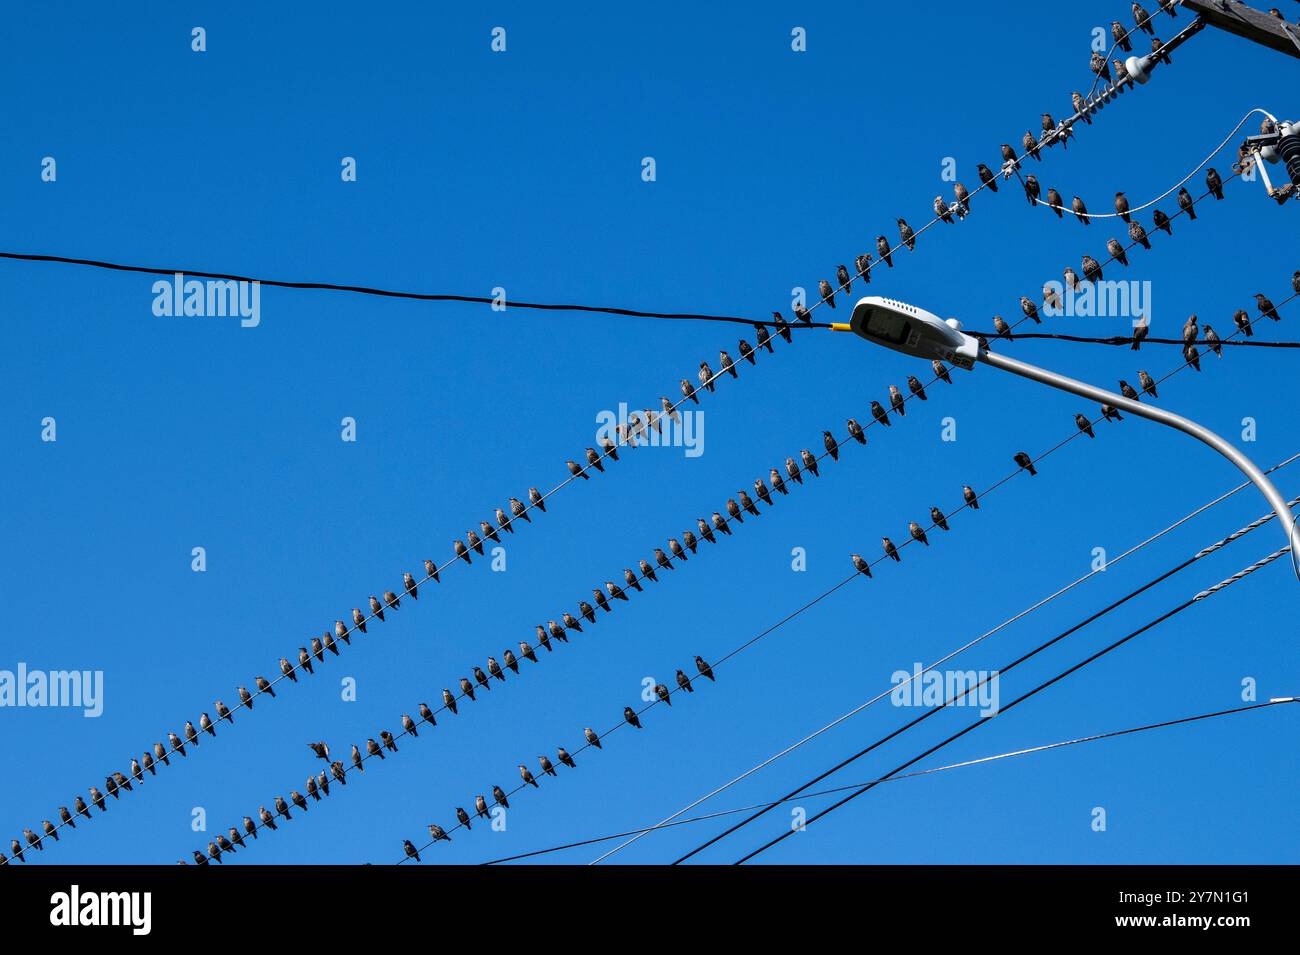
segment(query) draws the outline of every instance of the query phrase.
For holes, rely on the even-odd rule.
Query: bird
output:
[[[956,200],[956,205],[959,211],[969,210],[970,194],[967,188],[960,182],[954,183],[954,196]]]
[[[1126,52],[1132,52],[1132,46],[1128,36],[1128,32],[1119,21],[1113,21],[1111,27],[1112,36],[1115,42],[1120,48]]]
[[[479,817],[487,817],[488,813],[487,804],[485,799],[481,794],[475,797],[476,812]]]
[[[472,669],[474,677],[479,686],[486,690],[491,690],[488,676],[481,667],[476,665]]]
[[[1154,30],[1150,23],[1151,15],[1142,7],[1140,3],[1132,2],[1132,11],[1136,26],[1149,33],[1154,35]]]
[[[541,788],[532,773],[527,768],[524,764],[519,764],[518,768],[520,773],[521,778],[525,784],[531,785],[535,788]]]
[[[187,756],[181,740],[174,732],[168,732],[168,739],[173,751],[179,752],[181,756]],[[224,707],[218,706],[219,711]]]
[[[1082,114],[1086,122],[1090,124],[1092,121],[1086,109],[1089,101],[1084,98],[1081,93],[1074,91],[1071,97],[1072,101],[1072,105],[1076,113]]]
[[[1076,425],[1080,431],[1086,434],[1091,438],[1095,438],[1095,434],[1092,429],[1091,422],[1086,416],[1081,413],[1076,413],[1074,417]]]
[[[1193,313],[1185,323],[1182,330],[1182,336],[1184,344],[1193,344],[1199,336],[1199,328],[1197,322],[1197,316]]]
[[[1221,200],[1224,198],[1223,191],[1223,183],[1219,173],[1212,166],[1207,170],[1206,179],[1206,184],[1208,189],[1216,200]]]
[[[415,721],[407,714],[402,714],[401,718],[401,722],[405,733],[409,734],[413,737],[418,737],[418,731]]]
[[[625,706],[623,713],[624,719],[627,723],[638,729],[643,728],[635,711],[629,706]]]
[[[1103,278],[1103,273],[1100,264],[1093,258],[1089,255],[1085,254],[1082,259],[1082,266],[1084,278],[1089,281],[1100,282]]]
[[[887,414],[883,407],[878,401],[872,400],[870,404],[870,408],[873,418],[878,422],[887,426],[892,426]]]
[[[323,647],[335,655],[339,655],[339,651],[337,650],[337,646],[332,634],[328,631],[326,631],[323,636]]]
[[[403,840],[403,846],[406,856],[413,859],[418,862],[420,861],[420,856],[415,846],[408,840]]]
[[[1059,293],[1053,283],[1048,283],[1043,286],[1044,307],[1050,313],[1061,314],[1063,310],[1063,304]]]
[[[945,516],[937,506],[930,507],[930,517],[933,524],[944,531],[949,531],[950,529]]]
[[[156,770],[154,766],[154,757],[147,751],[145,751],[142,756],[142,767],[152,775],[156,776]]]
[[[849,433],[860,445],[866,445],[866,436],[863,427],[853,418],[849,418],[847,422],[847,428]]]
[[[964,486],[963,491],[964,501],[973,509],[979,509],[978,497],[970,486]]]
[[[1072,210],[1080,222],[1085,225],[1089,225],[1089,218],[1085,203],[1077,194],[1072,200]]]
[[[292,682],[297,683],[297,678],[295,669],[286,658],[282,657],[279,662],[281,671],[284,677],[288,678]]]
[[[38,851],[43,851],[43,846],[39,837],[29,828],[24,828],[23,834],[29,848],[34,848]]]
[[[847,293],[851,286],[851,277],[845,265],[839,264],[837,267],[836,277],[839,288]]]
[[[1132,400],[1141,400],[1138,392],[1124,379],[1119,380],[1120,391],[1123,396]]]
[[[456,539],[453,543],[454,551],[457,557],[462,558],[467,564],[471,564],[472,560],[469,554],[469,551],[465,544],[460,539]]]
[[[1253,332],[1248,314],[1243,310],[1238,309],[1233,315],[1234,324],[1248,337],[1253,337]]]
[[[1201,371],[1198,351],[1192,343],[1185,343],[1183,349],[1183,356],[1186,363],[1191,365],[1197,372]]]
[[[275,805],[277,814],[284,817],[286,821],[291,821],[292,818],[289,809],[288,804],[282,796],[278,795],[275,798]]]
[[[756,329],[757,345],[759,349],[765,349],[770,353],[774,353],[770,334],[765,326],[759,324]],[[675,410],[673,413],[676,418]]]
[[[801,459],[806,470],[812,473],[815,477],[819,476],[817,460],[808,449],[802,449],[800,453]]]
[[[831,456],[832,460],[837,461],[839,448],[838,443],[830,431],[823,431],[823,440],[827,453]]]
[[[797,483],[802,484],[803,482],[801,471],[798,465],[792,457],[788,457],[785,463],[787,475]]]
[[[428,824],[428,830],[431,838],[434,842],[439,841],[452,841],[450,836],[439,824]]]
[[[1263,317],[1268,317],[1275,321],[1280,321],[1280,316],[1271,300],[1262,293],[1255,293],[1255,298],[1258,310]]]
[[[933,201],[933,206],[936,216],[944,222],[948,224],[954,224],[955,220],[949,210],[948,205],[941,196],[936,196]]]
[[[1014,341],[1014,337],[1008,323],[999,315],[993,316],[993,323],[999,337],[1003,337],[1010,341]]]
[[[220,858],[221,850],[214,842],[210,841],[208,844],[208,853],[211,859],[219,864],[223,864]]]
[[[715,511],[710,517],[715,528],[724,534],[730,536],[732,533],[726,520],[722,517],[720,513]]]
[[[265,693],[274,698],[275,694],[273,687],[264,677],[259,675],[254,679],[259,693]]]
[[[788,495],[788,490],[783,480],[777,470],[775,468],[770,469],[769,480],[773,489],[784,495]]]
[[[1108,404],[1102,404],[1101,409],[1103,417],[1108,421],[1118,421],[1123,420],[1122,416],[1116,408]]]
[[[307,745],[317,757],[322,759],[328,764],[330,761],[330,753],[328,745],[323,741],[317,742],[309,742]]]
[[[1095,50],[1091,55],[1090,62],[1090,69],[1096,74],[1110,83],[1111,78],[1110,71],[1105,56]]]
[[[388,730],[383,730],[380,734],[381,742],[384,748],[394,752],[398,751],[393,735]]]
[[[475,701],[474,689],[473,685],[467,677],[463,676],[459,678],[459,685],[462,695],[468,697],[471,701]]]
[[[239,686],[237,689],[238,694],[242,704],[251,710],[253,707],[252,698],[250,693],[245,686]]]
[[[1114,203],[1116,212],[1125,223],[1131,223],[1132,219],[1129,210],[1130,206],[1128,200],[1123,192],[1116,192]]]
[[[738,350],[740,355],[743,360],[747,360],[751,365],[755,365],[756,361],[754,348],[744,339],[740,339],[738,345]]]
[[[538,758],[539,766],[544,773],[553,776],[557,776],[554,767],[549,758],[544,755],[539,755]]]
[[[1032,459],[1023,451],[1018,451],[1014,456],[1014,460],[1017,465],[1023,469],[1027,470],[1032,477],[1037,474]]]
[[[468,830],[472,828],[471,823],[470,816],[463,807],[456,807],[455,814],[460,825],[464,826]]]
[[[977,169],[982,185],[986,186],[995,193],[999,190],[996,181],[996,176],[984,163],[978,163]]]
[[[905,416],[906,411],[905,406],[905,399],[896,385],[891,384],[889,387],[890,402],[892,410],[899,416]]]
[[[198,744],[198,734],[192,722],[187,720],[184,726],[183,730],[186,742],[197,747]]]
[[[869,578],[872,577],[869,563],[858,554],[854,553],[850,555],[854,568],[860,573]]]
[[[688,676],[681,669],[677,669],[675,675],[676,683],[678,687],[688,693],[693,693],[694,689]]]
[[[1164,212],[1159,209],[1155,209],[1153,213],[1153,223],[1157,229],[1162,229],[1172,236],[1172,226],[1170,218]]]
[[[1125,249],[1119,241],[1114,238],[1107,239],[1107,249],[1112,258],[1121,264],[1128,267],[1129,263]]]
[[[947,368],[939,359],[932,359],[932,369],[934,370],[936,377],[949,384],[953,383]]]
[[[584,735],[588,744],[598,749],[603,748],[601,744],[599,736],[590,727],[584,728]]]
[[[914,251],[916,246],[916,242],[914,230],[910,226],[901,216],[897,221],[901,239],[910,251]]]
[[[683,531],[683,541],[686,546],[693,554],[697,552],[698,542],[694,534],[689,530]]]
[[[613,612],[609,604],[608,600],[603,592],[598,589],[593,588],[593,597],[600,608],[607,613]]]
[[[1155,381],[1152,378],[1145,370],[1139,370],[1139,379],[1143,392],[1150,395],[1154,398],[1158,398]]]
[[[353,608],[352,613],[355,627],[363,633],[367,633],[366,626],[366,618],[359,608]],[[478,552],[482,553],[481,546]]]
[[[714,392],[716,387],[712,370],[706,361],[701,361],[699,366],[698,375],[699,380],[702,386],[706,388],[710,393]]]
[[[505,792],[498,786],[494,785],[492,789],[493,795],[496,802],[503,807],[508,809],[509,807],[508,801]]]
[[[67,825],[74,829],[76,828],[74,818],[71,812],[64,805],[59,808],[59,814],[63,824]],[[81,808],[84,809],[84,802],[81,803]]]
[[[912,539],[921,542],[924,546],[929,546],[928,539],[924,530],[920,525],[915,522],[909,522],[909,531]]]
[[[1064,207],[1064,200],[1060,193],[1054,188],[1049,187],[1047,194],[1047,203],[1059,219],[1063,219]]]
[[[792,341],[790,325],[779,312],[773,311],[773,314],[778,333],[788,344]]]
[[[1063,271],[1064,283],[1066,288],[1072,290],[1077,290],[1080,285],[1080,280],[1078,276],[1071,267],[1067,266]]]
[[[871,270],[873,266],[874,258],[869,252],[856,256],[855,262],[855,266],[858,275],[866,285],[871,282]]]
[[[293,804],[304,811],[307,811],[308,806],[305,798],[301,793],[294,789],[290,794],[290,799]]]
[[[876,238],[877,252],[881,259],[885,261],[888,267],[892,268],[892,251],[888,239],[882,235]]]
[[[583,617],[591,623],[597,622],[594,609],[590,604],[585,601],[579,601],[579,609]]]
[[[1022,138],[1022,146],[1031,157],[1041,162],[1040,148],[1037,139],[1032,132],[1027,130]]]
[[[536,487],[530,487],[528,491],[529,499],[531,505],[537,507],[539,511],[546,513],[544,497]],[[613,449],[612,443],[606,450],[614,460],[617,460],[617,453]]]
[[[1146,232],[1143,226],[1138,222],[1134,221],[1130,223],[1129,230],[1130,237],[1136,242],[1142,245],[1144,249],[1151,250],[1151,245]]]
[[[712,682],[716,682],[713,672],[710,666],[700,655],[696,655],[694,659],[698,672],[703,676],[707,678]]]
[[[682,379],[680,384],[683,396],[698,404],[699,400],[691,383],[687,379]]]
[[[882,538],[882,545],[885,555],[897,562],[901,562],[901,558],[896,547],[890,538],[886,536]]]
[[[456,715],[458,711],[456,698],[449,689],[445,688],[442,691],[442,696],[444,707]]]
[[[755,492],[760,499],[769,506],[773,506],[774,503],[769,490],[761,478],[754,481],[754,488]]]
[[[1222,358],[1222,348],[1220,338],[1210,325],[1207,322],[1203,327],[1204,340],[1209,348],[1217,357]]]
[[[527,508],[521,501],[511,496],[508,501],[512,513],[515,518],[524,520],[527,523],[531,523],[531,518],[527,512]]]
[[[494,527],[488,521],[480,521],[480,531],[482,538],[490,540],[496,543],[500,543],[500,537]]]
[[[1141,342],[1146,339],[1149,333],[1149,322],[1145,319],[1135,323],[1133,327],[1133,341],[1130,348],[1135,351],[1140,350]]]
[[[1042,324],[1037,307],[1034,302],[1027,297],[1022,295],[1020,299],[1021,308],[1026,317],[1030,318],[1037,324]]]
[[[1194,199],[1185,187],[1181,188],[1177,196],[1177,200],[1180,207],[1187,215],[1189,219],[1195,221],[1196,215],[1194,208]]]
[[[760,513],[753,501],[744,490],[739,490],[738,494],[741,506],[744,511],[753,515],[757,515]],[[680,545],[674,540],[670,540],[670,548],[675,554],[685,561],[686,557],[684,553],[679,553],[680,549]]]
[[[819,291],[822,300],[832,308],[836,308],[833,289],[829,282],[824,279],[819,280]]]
[[[741,508],[734,499],[729,498],[725,504],[728,514],[739,523],[743,523],[743,518],[741,514]]]
[[[107,808],[103,794],[97,788],[92,786],[88,790],[90,795],[92,804],[101,810],[101,812],[106,812]]]
[[[1293,273],[1291,284],[1294,292],[1298,295],[1300,295],[1300,270]]]
[[[1024,187],[1027,199],[1031,206],[1036,205],[1041,195],[1041,186],[1035,176],[1029,174],[1024,183]]]
[[[916,396],[919,400],[926,401],[928,400],[924,387],[920,380],[913,375],[909,375],[907,381],[908,387],[911,394]]]
[[[154,754],[158,760],[162,762],[165,765],[170,765],[166,750],[160,742],[155,742],[154,747]]]
[[[1001,145],[1001,155],[1004,165],[1010,165],[1015,166],[1018,162],[1018,158],[1016,153],[1012,146],[1005,143]]]
[[[630,568],[624,568],[625,582],[639,592],[644,591],[637,576]]]

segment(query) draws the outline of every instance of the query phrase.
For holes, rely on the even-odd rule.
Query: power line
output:
[[[1300,701],[1300,697],[1281,697],[1258,703],[1069,739],[896,775],[881,781],[894,782],[1068,747],[1265,709]],[[532,858],[574,848],[579,848],[630,836],[643,835],[656,830],[687,825],[783,804],[791,801],[825,797],[865,786],[866,781],[803,794],[783,800],[726,809],[649,826],[530,851],[487,861],[482,865],[495,865]]]
[[[1209,596],[1263,568],[1289,552],[1289,547],[1274,551],[1223,581],[1169,610],[1046,681],[1041,683],[999,709],[997,716],[1002,715],[1019,704],[1092,663],[1121,646],[1189,608]],[[875,787],[881,781],[907,768],[994,718],[982,717],[876,780],[856,789],[850,794],[808,819],[805,825],[809,825]],[[773,839],[737,860],[736,864],[741,864],[754,858],[792,834],[793,829]],[[1222,542],[1208,550],[1222,546]]]
[[[1078,578],[973,639],[952,650],[907,678],[898,686],[905,686],[1033,613],[1099,574],[1108,570],[1121,561],[1172,532],[1206,511],[1253,485],[1246,481],[1194,510],[1165,528],[1109,560],[1103,565]],[[661,824],[665,824],[734,786],[889,696],[897,687],[891,687],[866,701],[690,803],[664,819]],[[653,827],[636,833],[635,837],[593,860],[591,864],[598,864],[657,828]],[[1266,471],[1269,475],[1300,459],[1300,454],[1295,454]]]
[[[1031,339],[1058,340],[1073,343],[1097,344],[1115,346],[1129,346],[1136,340],[1133,336],[1088,337],[1057,333],[1031,333],[1017,333],[1016,339]],[[1220,340],[1213,344],[1237,347],[1254,347],[1287,349],[1300,348],[1300,342],[1241,340]],[[1181,345],[1189,344],[1207,346],[1211,344],[1205,339],[1199,338],[1188,342],[1182,339],[1148,337],[1141,339],[1142,344]],[[964,329],[968,334],[977,337],[983,337],[990,340],[997,337],[999,333]]]

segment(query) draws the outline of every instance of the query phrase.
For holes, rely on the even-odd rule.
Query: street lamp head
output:
[[[854,308],[848,329],[863,339],[915,357],[940,360],[970,371],[978,357],[980,348],[977,339],[962,332],[960,323],[955,319],[943,320],[932,313],[913,305],[881,296],[866,296],[859,300]]]

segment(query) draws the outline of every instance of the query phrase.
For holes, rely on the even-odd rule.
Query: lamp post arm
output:
[[[1300,532],[1296,528],[1292,513],[1285,499],[1263,471],[1238,449],[1217,434],[1182,416],[1036,366],[982,349],[977,360],[1005,371],[1097,402],[1109,404],[1133,414],[1177,429],[1202,441],[1230,460],[1264,495],[1275,512],[1292,553],[1293,570],[1300,551]]]

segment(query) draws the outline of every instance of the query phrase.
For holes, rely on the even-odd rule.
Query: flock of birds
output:
[[[514,533],[516,521],[531,523],[530,510],[545,512],[545,496],[535,486],[528,490],[529,504],[511,496],[507,509],[495,508],[496,525],[480,520],[480,531],[452,541],[454,556],[441,566],[425,559],[425,577],[419,581],[409,572],[403,573],[402,596],[390,590],[369,597],[369,614],[353,607],[351,629],[342,620],[298,650],[297,665],[280,658],[281,679],[297,682],[299,672],[314,673],[312,660],[323,664],[326,652],[338,656],[340,641],[347,646],[355,632],[367,633],[367,622],[385,621],[385,611],[399,610],[401,598],[418,599],[419,587],[458,560],[472,563],[472,553],[484,555],[484,540],[500,543],[502,533]],[[166,745],[159,741],[130,763],[130,776],[117,770],[105,777],[104,788],[89,787],[90,804],[106,813],[109,798],[114,800],[163,766],[175,755],[186,756],[186,746],[198,747],[202,732],[215,736],[217,721],[234,722],[234,711],[252,708],[256,696],[275,696],[273,683],[260,674],[254,678],[255,692],[242,685],[237,688],[239,702],[232,709],[219,700],[214,702],[215,721],[204,711],[196,726],[187,720],[182,735],[169,731]],[[628,589],[642,591],[642,582],[657,582],[658,570],[672,571],[674,559],[684,563],[702,541],[717,543],[716,534],[731,536],[731,521],[743,523],[745,514],[760,514],[754,499],[744,489],[724,504],[728,517],[715,510],[708,521],[697,517],[698,538],[691,530],[667,541],[668,551],[655,547],[653,564],[641,558],[638,573],[627,567],[622,574]],[[650,430],[661,430],[664,416],[679,422],[678,407],[686,401],[699,402],[699,390],[687,379],[680,380],[681,401],[661,397],[662,413],[646,409],[617,426],[618,443],[602,436],[599,450],[586,448],[584,466],[573,460],[565,462],[572,479],[590,480],[591,471],[603,472],[605,459],[618,460],[618,449],[650,440]],[[351,754],[354,769],[361,770],[361,760],[396,750],[396,738],[417,733],[419,723],[435,724],[435,712],[457,712],[458,700],[475,700],[475,686],[490,690],[490,680],[505,680],[502,664],[489,656],[486,670],[473,666],[474,683],[462,675],[459,695],[444,687],[442,707],[434,711],[421,702],[419,722],[403,714],[403,732],[396,737],[386,730],[367,741],[365,757],[354,744]],[[325,743],[308,744],[328,763],[328,770],[308,778],[305,796],[294,790],[288,799],[274,797],[275,814],[259,806],[260,828],[276,829],[275,818],[290,819],[290,803],[305,812],[308,800],[328,795],[331,778],[346,786],[343,761],[330,761]],[[736,360],[721,350],[717,373],[703,360],[697,372],[701,390],[712,392],[724,374],[737,379],[739,362],[754,364],[761,351],[773,352],[773,335],[764,324],[755,324],[756,346],[741,338]],[[838,287],[819,280],[820,303],[835,309],[835,292],[848,292],[855,277],[869,284],[876,262],[869,253],[856,257],[854,275],[842,263],[837,269]],[[1067,145],[1073,121],[1056,122],[1049,113],[1042,114],[1042,139],[1027,131],[1023,140],[1025,155],[1041,161],[1041,151],[1058,143]],[[806,472],[819,477],[818,463],[827,456],[838,461],[839,444],[828,430],[823,435],[826,453],[814,456],[808,448],[785,460],[786,477],[800,485]],[[1221,357],[1221,341],[1208,322],[1202,327],[1194,314],[1183,327],[1184,357],[1199,372],[1199,342]],[[628,591],[612,581],[605,581],[605,590],[592,589],[592,602],[578,601],[578,614],[590,624],[596,622],[596,609],[611,613],[610,600],[628,601]],[[536,626],[536,641],[549,653],[552,640],[568,643],[567,631],[583,631],[579,618],[566,610],[559,619]],[[972,194],[958,181],[951,204],[939,196],[934,199],[935,221],[951,223],[969,214]],[[43,836],[59,841],[58,829],[92,817],[85,799],[78,794],[71,807],[58,807],[59,824],[42,819]],[[243,833],[255,838],[259,824],[245,815],[242,835],[236,826],[209,844],[207,857],[220,862],[220,854],[244,845]],[[899,247],[915,250],[917,232],[899,217],[900,246],[892,246],[884,235],[876,238],[877,253],[889,268]],[[1029,203],[1046,205],[1062,218],[1066,209],[1060,193],[1049,187],[1044,201],[1038,180],[1031,174],[1022,180]],[[872,424],[890,425],[890,412],[901,418],[907,398],[896,385],[889,385],[889,412],[878,400],[871,401]],[[1147,230],[1130,216],[1128,202],[1122,191],[1115,196],[1115,213],[1128,223],[1131,242],[1150,248]],[[773,492],[786,495],[790,488],[775,467],[769,473],[770,490],[761,478],[754,480],[754,496],[773,507]],[[1025,320],[1041,323],[1038,307],[1026,296],[1020,297],[1024,317],[1012,325],[995,315],[994,323],[998,336],[1012,340],[1014,326]],[[25,827],[22,841],[11,840],[11,852],[15,860],[24,862],[24,851],[43,850],[41,835]],[[1009,144],[1002,144],[1002,178],[1018,175],[1023,160]],[[1162,45],[1150,24],[1152,15],[1133,2],[1135,26],[1152,35],[1152,50],[1157,53]],[[1084,254],[1081,267],[1084,281],[1102,281],[1102,263]],[[1088,122],[1096,101],[1075,91],[1071,98],[1076,113]],[[1111,29],[1117,48],[1131,51],[1131,34],[1116,20]],[[1183,187],[1178,194],[1179,213],[1195,220],[1194,198]],[[1210,196],[1223,199],[1223,180],[1212,167],[1205,177]],[[1075,196],[1069,210],[1086,226],[1093,217],[1081,197]],[[792,342],[791,323],[774,310],[773,325],[783,341]],[[1113,237],[1106,244],[1111,259],[1127,266],[1127,249]],[[997,174],[979,162],[980,187],[998,191]],[[1265,295],[1255,294],[1259,315],[1279,321],[1276,309]],[[1240,333],[1253,336],[1249,314],[1239,308],[1232,318]],[[1137,375],[1143,394],[1157,398],[1156,383],[1144,369]],[[848,420],[848,438],[866,444],[865,427],[852,418]],[[1105,57],[1094,52],[1092,67],[1099,77],[1112,81]],[[1156,208],[1152,227],[1172,234],[1171,217]],[[913,375],[907,381],[910,396],[926,401],[925,386]],[[505,668],[518,674],[520,658],[508,649],[501,655]],[[929,546],[925,528],[909,521],[911,539]],[[856,553],[850,557],[857,572],[871,577],[870,563]],[[1023,450],[1014,456],[1017,466],[1036,474],[1033,461]],[[931,508],[931,528],[949,529],[942,510]],[[885,559],[901,560],[897,548],[888,537],[882,538]],[[1074,415],[1079,430],[1095,438],[1091,421],[1083,414]],[[811,311],[800,303],[793,308],[797,321],[812,324]],[[965,505],[978,510],[978,496],[969,486],[962,487]],[[1064,271],[1066,288],[1077,289],[1081,278],[1068,266]],[[1135,328],[1132,349],[1138,350],[1149,329],[1144,324]],[[539,659],[527,641],[520,641],[520,656],[535,663]],[[934,361],[935,379],[951,383],[947,368]],[[1129,398],[1139,399],[1139,392],[1122,379],[1119,390]],[[554,775],[554,764],[545,756],[538,758],[542,773]],[[1118,410],[1103,404],[1103,419],[1121,421]],[[1159,0],[1161,9],[1175,17],[1176,0]],[[1058,306],[1050,287],[1044,287],[1044,307]],[[572,757],[561,747],[556,756],[562,764],[573,767]],[[678,669],[678,687],[692,693],[689,679]],[[707,662],[695,657],[700,674],[713,678]],[[599,748],[599,737],[587,727],[587,745]],[[450,837],[438,825],[429,826],[435,840]],[[529,769],[519,766],[525,784],[537,785]],[[494,799],[503,806],[508,794],[494,786]],[[487,813],[483,795],[475,798],[479,816]],[[469,815],[457,808],[459,824],[469,827]],[[630,707],[624,711],[630,725],[640,726]],[[1292,277],[1292,287],[1300,294],[1299,270]],[[195,862],[208,863],[202,852],[195,849]],[[405,845],[409,856],[419,857],[409,840]],[[655,689],[662,699],[669,691],[661,684]],[[1270,133],[1271,121],[1265,120],[1260,132]],[[1117,60],[1118,76],[1128,75]],[[0,866],[10,862],[0,851]]]

